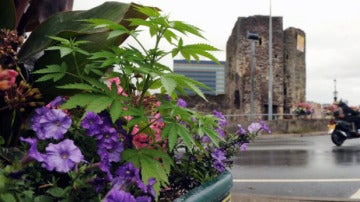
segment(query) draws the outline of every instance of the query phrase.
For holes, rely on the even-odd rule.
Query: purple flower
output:
[[[100,116],[93,112],[87,112],[85,118],[83,119],[81,123],[81,127],[82,127],[87,130],[86,131],[89,136],[93,136],[94,135],[99,134],[102,127],[101,126],[103,123],[103,121]]]
[[[35,114],[33,118],[32,119],[32,128],[37,134],[38,138],[42,140],[47,139],[53,138],[54,139],[61,139],[70,127],[72,122],[70,117],[60,109],[49,109],[45,107],[43,107],[35,110]]]
[[[241,152],[242,151],[246,151],[247,149],[247,143],[243,143],[240,147]]]
[[[245,129],[239,124],[237,124],[238,128],[238,131],[235,133],[238,134],[245,135],[247,133]]]
[[[50,108],[54,108],[58,107],[66,101],[66,99],[60,96],[57,96],[54,100],[47,104],[47,107]]]
[[[224,133],[223,129],[219,128],[217,128],[215,129],[220,136],[224,138],[226,137],[225,132]]]
[[[152,186],[156,183],[156,179],[154,178],[149,178],[148,181],[148,186],[147,184],[145,193],[150,193],[153,198],[157,197],[156,196],[156,193],[154,187]]]
[[[177,102],[177,105],[180,107],[187,107],[187,102],[184,100],[180,98],[179,98]]]
[[[206,135],[205,135],[201,138],[201,142],[204,143],[210,143],[211,141],[211,139]]]
[[[42,163],[42,166],[46,168],[47,170],[51,171],[55,169],[57,172],[61,172],[65,173],[74,168],[79,162],[83,161],[83,156],[79,148],[75,146],[72,140],[66,139],[56,144],[51,143],[45,148],[46,154],[41,154],[37,149],[37,140],[32,138],[22,138],[21,136],[20,140],[26,142],[30,144],[29,156],[35,160]]]
[[[211,155],[213,159],[218,161],[222,161],[226,159],[225,154],[225,153],[222,149],[216,148],[211,154]]]
[[[211,155],[213,159],[213,164],[212,164],[215,169],[220,172],[223,172],[225,169],[224,160],[226,160],[225,151],[221,149],[217,148],[211,153]]]
[[[218,123],[219,127],[224,128],[227,124],[227,122],[225,116],[222,116],[224,115],[220,112],[216,110],[213,110],[213,114],[218,118]]]
[[[83,156],[79,148],[75,145],[73,141],[68,139],[66,139],[56,144],[50,143],[46,148],[46,158],[44,162],[46,167],[49,171],[54,170],[65,173],[73,169],[79,162],[83,161]]]
[[[100,164],[99,162],[99,166],[100,170],[106,173],[106,179],[109,181],[113,180],[113,177],[110,170],[111,164],[111,162],[109,160],[109,156],[108,152],[107,152],[104,150],[99,150],[102,151],[104,152],[100,154],[98,149],[98,153],[101,159]]]
[[[114,142],[113,148],[109,150],[108,151],[109,157],[109,161],[112,162],[118,162],[120,161],[120,157],[121,153],[124,149],[124,146],[122,142],[116,142],[115,144]]]
[[[104,126],[99,134],[96,135],[96,138],[98,142],[98,147],[100,148],[113,149],[115,145],[116,147],[119,140],[119,136],[115,128],[106,126]]]
[[[121,188],[126,187],[133,184],[136,184],[137,186],[138,187],[145,192],[146,190],[146,186],[142,181],[140,177],[139,170],[130,162],[129,162],[124,165],[119,167],[115,172],[115,173],[118,177],[113,180],[114,187],[116,187],[116,186]]]
[[[252,123],[248,126],[248,131],[251,133],[257,133],[262,127],[260,123],[254,122]]]
[[[151,202],[152,200],[152,198],[148,196],[140,196],[136,198],[136,202]]]
[[[219,172],[223,172],[225,170],[225,166],[223,162],[219,161],[214,161],[213,163],[213,167]]]
[[[261,125],[261,129],[270,134],[271,132],[270,128],[268,126],[265,122],[266,121],[260,120],[259,122]]]
[[[113,188],[108,192],[103,200],[103,202],[136,202],[134,196],[129,193],[122,190],[118,190]]]
[[[124,165],[119,167],[115,172],[115,173],[119,178],[132,181],[133,182],[135,182],[140,179],[139,173],[139,169],[136,168],[133,164],[134,163],[129,162]]]
[[[29,157],[30,157],[34,160],[38,161],[39,162],[43,162],[45,160],[46,156],[40,153],[37,148],[37,139],[31,138],[26,138],[20,137],[21,142],[22,141],[30,144],[30,148],[28,153]]]

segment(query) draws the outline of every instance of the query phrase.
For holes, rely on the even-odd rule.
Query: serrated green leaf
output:
[[[112,121],[114,122],[119,118],[122,113],[123,109],[123,105],[118,101],[114,101],[111,106],[110,111],[110,113],[109,111]]]
[[[168,185],[168,177],[170,170],[170,168],[173,163],[171,158],[165,153],[161,151],[153,149],[141,149],[137,150],[133,149],[127,149],[121,153],[123,161],[132,162],[137,168],[141,168],[141,174],[143,182],[147,184],[149,179],[153,177],[158,182],[154,186],[157,195],[159,195],[161,185]]]
[[[159,162],[151,158],[148,158],[144,156],[145,157],[140,158],[141,170],[141,174],[143,182],[147,184],[149,179],[151,178],[155,178],[157,182],[153,185],[153,187],[155,191],[157,196],[159,195],[160,191],[161,184],[165,185],[168,183],[168,179],[166,174],[164,171],[164,170]]]
[[[58,86],[57,88],[64,89],[75,89],[87,91],[98,92],[102,92],[99,89],[95,88],[92,86],[87,84],[81,83],[75,83],[73,84],[67,84],[62,86]]]
[[[203,130],[206,134],[212,141],[217,147],[218,145],[219,140],[220,140],[224,139],[213,129],[215,128],[208,128],[204,127]]]
[[[119,30],[113,30],[115,31],[111,31],[109,34],[108,38],[106,39],[109,39],[117,37],[128,33],[127,31]]]
[[[164,32],[164,36],[167,41],[171,44],[173,39],[177,39],[177,35],[173,32],[169,30],[167,30]]]
[[[175,89],[177,85],[176,81],[174,79],[170,78],[169,78],[166,74],[161,77],[161,82],[163,86],[166,90],[167,94],[172,94],[172,93]]]
[[[96,113],[98,113],[109,107],[113,101],[113,99],[109,97],[105,96],[98,96],[98,97],[89,103],[86,108],[86,111],[92,111]]]
[[[65,72],[61,73],[51,74],[53,76],[53,80],[54,82],[58,81],[64,77],[65,76]]]
[[[53,80],[55,82],[59,80],[65,76],[67,70],[67,66],[64,62],[60,65],[48,65],[47,67],[33,72],[35,74],[45,74],[37,79],[36,82],[41,82],[49,80]]]
[[[172,28],[184,34],[189,33],[193,34],[194,35],[199,37],[204,38],[201,33],[202,30],[195,26],[185,23],[181,21],[172,21]]]
[[[189,130],[182,125],[181,124],[177,124],[176,130],[179,136],[181,137],[185,144],[187,148],[191,149],[195,143],[194,139],[193,138],[192,134],[189,133]]]
[[[160,16],[159,9],[155,7],[144,7],[136,6],[136,10],[144,14],[149,17],[158,17]]]
[[[38,82],[45,82],[43,81],[53,80],[54,79],[54,75],[52,74],[49,74],[42,76],[35,81]]]
[[[162,131],[162,137],[165,138],[163,139],[168,138],[168,144],[170,151],[172,151],[177,142],[177,137],[176,127],[176,123],[175,123],[169,122],[171,123],[167,123],[165,127]]]
[[[96,94],[84,93],[82,94],[76,94],[70,97],[61,107],[63,109],[70,109],[75,108],[78,106],[84,107],[85,106],[91,103],[91,102],[99,97],[100,96]]]
[[[62,58],[66,56],[67,55],[71,54],[73,51],[73,49],[67,47],[59,46],[53,46],[46,49],[47,50],[59,50],[60,52],[60,57]]]
[[[40,69],[33,72],[32,73],[36,74],[40,74],[53,73],[64,72],[64,68],[63,70],[64,67],[66,72],[66,64],[63,63],[61,66],[56,64],[52,65],[48,65],[47,68]]]

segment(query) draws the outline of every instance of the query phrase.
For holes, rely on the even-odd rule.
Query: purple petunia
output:
[[[44,161],[46,167],[49,171],[54,170],[65,173],[73,169],[77,164],[81,162],[84,158],[79,148],[75,145],[73,141],[69,139],[65,139],[57,144],[50,143],[46,148],[46,158],[45,163]]]
[[[43,167],[50,171],[54,170],[58,172],[62,172],[65,173],[73,169],[77,164],[81,162],[84,158],[80,150],[74,143],[72,140],[66,139],[62,141],[57,144],[50,143],[45,149],[46,153],[44,154],[40,153],[37,148],[37,140],[32,138],[20,138],[22,142],[26,142],[30,144],[29,156],[36,161],[41,162]]]
[[[152,198],[148,196],[140,196],[136,198],[136,202],[151,202],[152,200]]]
[[[156,182],[156,179],[154,178],[149,178],[148,183],[146,187],[146,190],[143,192],[148,193],[150,193],[152,197],[156,198],[156,195],[155,190],[153,186]]]
[[[113,188],[108,192],[103,200],[103,202],[136,202],[134,196],[129,193],[122,190],[115,189]]]
[[[46,107],[51,108],[56,108],[58,107],[66,101],[66,99],[60,96],[58,96],[48,104],[47,103]]]
[[[235,133],[238,134],[245,135],[247,133],[245,129],[239,124],[237,124],[238,128],[237,132]]]
[[[212,164],[215,169],[220,172],[223,172],[225,170],[225,166],[224,161],[226,160],[225,151],[221,149],[216,148],[211,154],[211,156],[213,159],[213,164]]]
[[[135,185],[139,188],[144,192],[146,193],[148,189],[146,185],[143,182],[140,177],[140,170],[133,165],[133,163],[129,162],[124,165],[119,167],[115,172],[116,176],[117,176],[113,181],[113,187],[117,187],[119,189],[124,189],[124,188],[129,186],[130,185]]]
[[[37,137],[42,140],[54,138],[52,139],[61,139],[70,127],[72,122],[70,117],[60,109],[51,109],[44,107],[35,110],[35,114],[32,119],[32,129],[37,133]]]
[[[134,163],[129,162],[124,165],[119,167],[115,172],[115,173],[119,178],[127,180],[134,182],[140,180],[139,169],[136,168],[133,164]]]
[[[115,128],[107,126],[103,126],[103,127],[100,133],[95,136],[97,141],[98,148],[104,148],[110,150],[114,148],[116,146],[119,141],[119,137],[118,133]]]
[[[261,130],[262,127],[261,124],[257,122],[255,122],[251,123],[248,127],[248,131],[251,133],[256,133]]]
[[[222,161],[226,159],[225,155],[225,151],[221,149],[217,148],[211,153],[211,155],[213,159],[218,161]]]
[[[247,149],[247,143],[243,143],[240,147],[241,152],[242,151],[246,151]]]
[[[225,116],[220,112],[216,110],[213,110],[213,114],[218,118],[218,123],[219,127],[224,128],[227,124],[227,122]]]
[[[187,102],[184,100],[180,98],[179,98],[177,102],[177,105],[180,107],[187,107]]]
[[[215,129],[218,134],[222,137],[225,138],[226,136],[226,135],[223,129],[219,128],[217,128]]]
[[[225,171],[225,166],[223,162],[219,161],[214,161],[213,163],[213,167],[219,172],[221,172]]]
[[[40,153],[37,148],[37,139],[33,138],[26,138],[20,137],[20,140],[29,144],[30,144],[30,150],[29,148],[28,156],[34,160],[38,161],[39,162],[45,162],[43,161],[47,158],[46,157],[45,155]]]
[[[270,134],[271,132],[270,128],[268,126],[265,122],[266,121],[260,120],[259,122],[261,125],[261,129]]]
[[[99,115],[93,112],[87,112],[84,119],[83,119],[81,123],[81,127],[82,127],[87,130],[86,131],[89,136],[93,136],[99,134],[101,130],[103,122],[103,121]]]
[[[109,157],[109,161],[112,162],[119,162],[120,160],[121,153],[124,149],[124,147],[123,143],[118,141],[114,143],[112,148],[108,150],[107,150]]]

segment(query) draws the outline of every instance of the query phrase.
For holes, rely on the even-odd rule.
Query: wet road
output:
[[[231,171],[233,175],[234,181],[233,192],[239,193],[269,195],[299,197],[319,197],[349,199],[360,199],[360,139],[346,140],[342,147],[336,147],[331,141],[328,135],[321,136],[276,138],[258,139],[253,143],[250,144],[247,151],[239,153],[234,159],[234,165]]]

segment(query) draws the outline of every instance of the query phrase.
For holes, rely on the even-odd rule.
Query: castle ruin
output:
[[[251,90],[253,85],[253,108],[255,114],[268,114],[269,70],[269,16],[263,16],[257,15],[248,17],[239,17],[227,42],[226,53],[226,96],[231,108],[235,109],[242,114],[250,114],[251,94]],[[298,103],[306,101],[305,95],[306,83],[306,67],[305,60],[306,46],[305,34],[302,30],[291,27],[283,30],[283,21],[282,17],[272,17],[272,42],[273,96],[273,114],[286,114],[291,113],[293,107]],[[251,42],[247,37],[247,32],[257,33],[261,39],[255,42],[254,69],[253,84],[251,87],[251,78],[250,74],[251,66]]]

